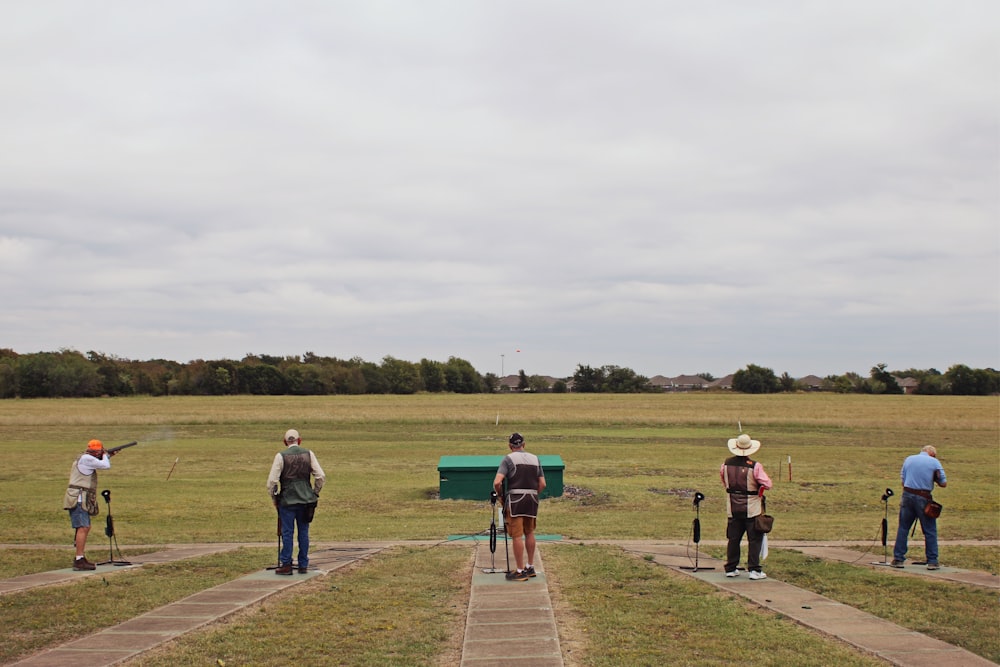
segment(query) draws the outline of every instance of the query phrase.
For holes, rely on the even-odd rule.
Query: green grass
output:
[[[217,660],[233,665],[307,665],[336,664],[360,667],[454,665],[459,661],[472,562],[470,549],[442,548],[405,548],[378,555],[362,566],[306,582],[223,625],[188,635],[129,663],[144,667],[217,664]]]
[[[1000,628],[997,624],[997,591],[899,574],[822,560],[787,550],[772,550],[766,560],[768,573],[781,581],[810,590],[913,630],[961,647],[995,662],[1000,662]]]
[[[40,548],[17,547],[15,548],[0,548],[0,579],[12,578],[30,574],[68,568],[71,564],[74,553],[71,548],[69,552],[48,548]],[[152,549],[131,549],[128,557],[135,557],[153,550]],[[95,562],[101,562],[105,558],[99,559],[92,553]],[[115,560],[121,560],[119,553],[115,552]],[[108,555],[106,546],[104,554]]]
[[[970,570],[978,570],[990,573],[994,575],[1000,575],[1000,547],[992,546],[979,546],[953,545],[949,544],[940,547],[940,559],[945,566]],[[885,553],[880,543],[867,550],[855,548],[860,554],[871,554],[880,558],[887,554],[888,559],[892,559],[892,548],[891,543]],[[916,558],[921,558],[923,554],[923,542],[918,533],[914,549],[912,545],[910,555]],[[911,539],[911,545],[915,543]]]
[[[887,485],[899,489],[898,470],[903,458],[930,441],[938,446],[951,483],[936,495],[947,509],[940,522],[942,539],[1000,539],[1000,456],[1000,404],[995,397],[772,396],[684,395],[616,396],[415,396],[403,397],[188,397],[46,401],[0,400],[0,425],[11,440],[30,441],[37,456],[14,457],[0,474],[6,492],[0,502],[0,543],[68,544],[72,534],[67,517],[59,508],[71,461],[91,436],[113,444],[138,439],[140,444],[114,457],[112,470],[101,472],[100,487],[111,489],[118,538],[122,546],[176,542],[272,540],[274,513],[263,488],[269,465],[286,427],[296,426],[330,474],[313,529],[317,540],[437,539],[447,535],[479,532],[488,509],[481,502],[432,499],[438,488],[437,463],[442,455],[505,454],[507,433],[522,430],[532,452],[562,456],[565,483],[592,491],[590,499],[563,497],[544,502],[541,530],[575,539],[616,538],[685,539],[692,515],[689,499],[672,492],[697,489],[706,494],[702,507],[706,539],[723,538],[724,500],[717,473],[737,419],[764,444],[759,456],[776,483],[768,507],[778,516],[781,539],[868,539],[881,514],[880,496]],[[787,458],[792,456],[793,478],[788,481]],[[226,521],[205,521],[206,514]]]
[[[794,623],[721,592],[710,585],[625,554],[612,547],[582,546],[546,546],[544,556],[551,589],[566,608],[555,615],[562,635],[572,638],[567,647],[573,648],[574,663],[588,667],[617,667],[621,665],[658,667],[669,663],[696,666],[733,665],[738,656],[747,656],[744,662],[766,666],[884,665],[882,661],[861,654],[837,642],[814,633]]]
[[[5,629],[0,635],[0,660],[6,663],[40,650],[117,624],[161,606],[266,566],[273,555],[272,550],[242,548],[232,552],[190,559],[175,563],[157,564],[84,578],[72,583],[38,588],[0,596],[0,626]]]
[[[702,540],[724,540],[725,512],[718,471],[737,420],[763,444],[759,457],[776,483],[767,507],[776,517],[775,540],[872,540],[882,516],[881,494],[887,486],[899,489],[899,465],[924,444],[936,444],[950,484],[935,495],[947,508],[939,523],[941,540],[1000,540],[1000,401],[996,398],[803,395],[799,396],[691,395],[592,396],[224,397],[0,401],[0,426],[10,442],[30,443],[0,471],[0,544],[53,544],[52,554],[38,549],[37,568],[63,567],[72,553],[70,523],[60,507],[70,463],[92,436],[114,445],[137,439],[141,444],[114,457],[112,470],[101,473],[99,488],[112,490],[117,538],[125,557],[161,544],[202,542],[275,543],[275,514],[264,489],[267,471],[286,428],[297,427],[330,476],[312,530],[313,541],[434,539],[481,532],[490,524],[488,502],[436,500],[441,455],[503,455],[507,435],[516,429],[526,435],[530,452],[562,456],[565,483],[594,493],[543,501],[539,531],[575,539],[688,539],[693,511],[687,491],[702,490]],[[817,638],[795,625],[656,567],[608,550],[544,546],[547,569],[559,584],[557,619],[583,629],[563,649],[587,656],[580,664],[730,664],[741,653],[790,658],[765,664],[831,664],[818,659],[831,650],[846,651],[842,664],[873,664],[825,638],[801,663],[790,651]],[[204,655],[238,664],[279,664],[292,638],[270,610],[323,609],[309,622],[310,637],[334,628],[334,637],[322,639],[323,651],[344,651],[346,664],[375,664],[390,654],[401,664],[448,664],[448,655],[465,609],[456,601],[464,549],[441,548],[376,559],[360,568],[311,581],[264,605],[254,626],[228,621],[213,634],[199,634],[162,664],[206,664]],[[97,627],[212,584],[186,575],[189,561],[182,565],[156,566],[0,598],[0,621],[13,630],[6,652],[15,656],[93,629],[94,610],[101,610]],[[879,613],[912,608],[926,592],[945,607],[948,640],[994,657],[998,640],[985,628],[953,621],[974,608],[996,610],[969,587],[943,584],[948,595],[907,583],[879,588]],[[274,546],[238,556],[219,555],[200,562],[223,578],[273,561]],[[996,571],[998,548],[943,546],[943,563]],[[838,594],[839,568],[806,562],[800,585]],[[106,553],[104,503],[89,544],[91,561]],[[0,573],[23,574],[20,549],[0,553]],[[785,566],[797,577],[794,558],[774,549],[767,570]],[[402,584],[416,595],[401,607],[394,603]],[[355,605],[366,620],[360,628],[347,623]],[[66,603],[73,612],[53,618],[46,610]],[[735,646],[725,637],[733,627],[746,632]],[[417,635],[428,630],[439,652]],[[46,627],[33,628],[31,619],[47,619]]]

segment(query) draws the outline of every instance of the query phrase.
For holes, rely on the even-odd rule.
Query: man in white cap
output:
[[[726,577],[739,577],[740,545],[745,532],[748,540],[748,553],[747,564],[750,580],[765,579],[760,563],[760,555],[764,534],[756,531],[754,518],[763,512],[762,495],[772,487],[772,482],[760,462],[750,458],[760,447],[760,442],[752,439],[745,433],[735,438],[728,440],[728,448],[734,456],[725,460],[720,469],[720,476],[727,493],[727,559],[725,565]]]
[[[947,480],[943,466],[937,458],[937,449],[931,445],[925,445],[919,453],[906,458],[901,469],[901,477],[903,492],[900,502],[898,527],[894,548],[892,567],[903,568],[908,547],[908,534],[915,521],[919,520],[924,538],[927,569],[932,570],[940,569],[936,517],[925,514],[925,507],[933,500],[932,493],[935,483],[942,488],[947,487]]]
[[[276,454],[267,481],[267,488],[277,509],[281,526],[281,547],[279,555],[279,565],[275,573],[281,575],[293,574],[292,558],[294,531],[298,529],[298,573],[307,573],[309,561],[309,525],[312,520],[320,492],[325,482],[325,474],[313,452],[300,446],[302,441],[297,430],[289,428],[284,437],[285,450]],[[310,485],[310,475],[315,481]]]

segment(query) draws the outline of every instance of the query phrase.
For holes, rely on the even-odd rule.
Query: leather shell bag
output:
[[[766,534],[772,531],[774,519],[773,516],[766,514],[766,500],[762,495],[762,513],[754,517],[754,527],[757,532]]]
[[[924,507],[924,514],[928,517],[934,519],[939,517],[943,508],[942,505],[930,499]]]

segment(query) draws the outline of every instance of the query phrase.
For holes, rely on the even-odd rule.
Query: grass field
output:
[[[0,402],[0,429],[14,452],[0,472],[0,544],[65,546],[65,550],[23,549],[0,551],[0,576],[24,573],[26,558],[42,569],[57,567],[70,556],[72,533],[60,504],[71,462],[93,436],[109,445],[140,441],[114,458],[112,470],[101,473],[100,488],[110,488],[118,542],[126,557],[148,545],[210,541],[275,543],[275,514],[264,489],[268,469],[286,428],[297,428],[330,477],[313,526],[313,541],[431,539],[481,532],[489,525],[490,507],[485,501],[439,500],[437,462],[442,455],[505,454],[508,433],[523,432],[530,452],[562,456],[565,484],[590,493],[544,500],[539,532],[575,539],[689,539],[693,490],[702,490],[702,540],[724,540],[725,512],[718,471],[737,423],[763,444],[759,457],[776,483],[767,507],[777,518],[773,540],[854,540],[874,544],[883,514],[882,494],[887,486],[899,493],[899,465],[924,444],[935,444],[950,484],[934,495],[946,507],[938,526],[943,541],[1000,539],[1000,399],[985,398],[893,396],[681,394],[624,396],[578,395],[156,398]],[[879,664],[875,661],[735,599],[611,548],[543,545],[571,665],[656,664],[727,664],[738,650],[776,650],[774,665],[793,655],[799,664]],[[288,635],[280,619],[298,604],[307,604],[321,615],[308,632],[328,634],[324,647],[344,653],[346,664],[375,664],[389,650],[399,664],[453,664],[462,630],[461,591],[468,587],[452,573],[467,561],[468,551],[449,548],[388,553],[359,569],[332,574],[300,593],[291,592],[248,617],[187,638],[143,659],[145,664],[205,664],[206,655],[236,664],[287,664]],[[793,583],[861,607],[876,587],[880,594],[868,611],[1000,660],[1000,641],[995,626],[961,622],[978,608],[996,608],[995,596],[842,566],[813,567],[801,555],[774,549],[767,568]],[[28,591],[1,604],[4,624],[21,643],[4,648],[3,661],[76,632],[92,595],[112,596],[129,587],[131,598],[157,604],[188,589],[181,570],[165,568],[146,574],[113,573],[104,588],[73,584],[60,593],[74,612],[53,628],[34,628],[53,603],[50,591]],[[272,548],[207,559],[199,568],[215,577],[227,578],[273,562]],[[998,571],[998,547],[941,547],[943,563]],[[932,594],[946,623],[899,613]],[[725,640],[732,627],[755,627],[757,640]],[[92,558],[106,552],[109,544],[98,527],[91,535]],[[404,607],[388,603],[402,586],[412,591]],[[898,504],[889,503],[892,529]]]
[[[317,540],[428,539],[479,532],[488,525],[489,507],[478,501],[437,500],[439,458],[443,455],[498,455],[506,452],[506,436],[515,429],[525,435],[529,452],[562,456],[565,484],[593,493],[585,497],[566,496],[544,502],[541,531],[573,538],[685,538],[690,530],[692,490],[702,490],[703,539],[724,539],[724,499],[717,472],[738,424],[764,444],[758,455],[776,483],[767,507],[780,519],[773,539],[869,540],[877,532],[883,509],[880,497],[887,486],[900,493],[898,471],[903,458],[926,444],[936,444],[951,484],[935,496],[946,508],[939,525],[942,539],[1000,538],[1000,401],[996,398],[897,396],[679,394],[675,395],[562,395],[358,397],[189,397],[35,401],[0,400],[0,425],[8,443],[22,443],[0,472],[0,542],[63,544],[71,532],[60,506],[71,462],[91,437],[113,445],[139,439],[140,445],[121,452],[100,478],[100,487],[110,489],[119,543],[129,544],[213,541],[266,542],[274,537],[275,516],[264,489],[268,469],[286,428],[296,427],[330,476],[313,529]]]

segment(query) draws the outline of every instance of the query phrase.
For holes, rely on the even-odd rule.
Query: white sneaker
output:
[[[749,579],[754,580],[760,580],[768,578],[765,573],[757,571],[751,571],[749,574]]]
[[[730,571],[725,573],[725,576],[730,578],[734,577],[738,577],[740,573],[740,569],[736,569],[732,571]]]

